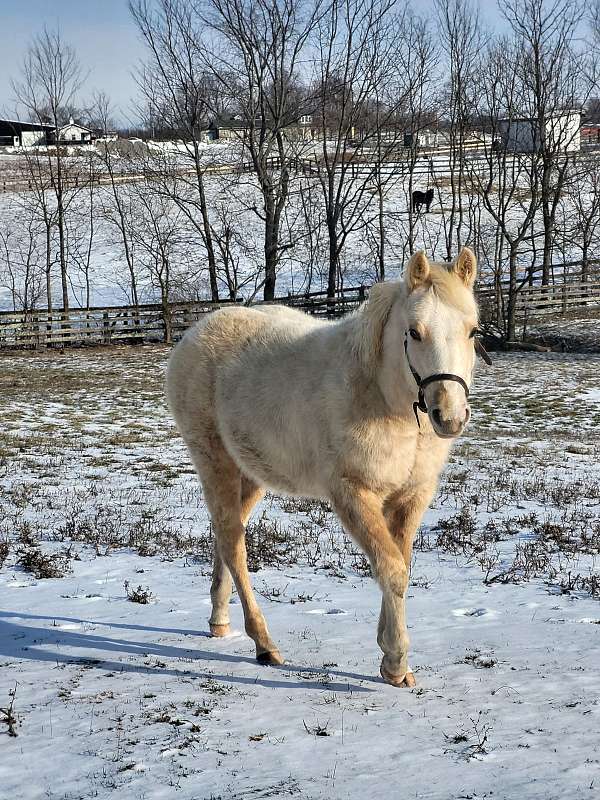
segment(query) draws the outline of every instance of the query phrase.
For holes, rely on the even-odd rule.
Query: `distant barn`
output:
[[[535,117],[520,117],[506,118],[499,121],[499,129],[500,137],[503,147],[510,152],[521,153],[538,152],[543,141],[552,151],[573,152],[578,152],[581,147],[580,126],[581,114],[580,110],[566,110],[545,115],[542,125]]]
[[[47,143],[53,131],[53,126],[46,124],[42,124],[11,120],[0,119],[0,146],[7,147],[30,147],[38,145],[43,145]]]

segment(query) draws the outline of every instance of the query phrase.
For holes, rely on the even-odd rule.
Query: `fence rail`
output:
[[[70,345],[76,346],[178,340],[188,327],[207,313],[227,306],[236,305],[235,301],[196,301],[170,303],[165,305],[155,304],[77,308],[66,310],[56,309],[51,312],[37,309],[24,312],[0,311],[0,348],[35,349],[46,347]],[[367,287],[362,286],[344,289],[333,299],[327,297],[325,291],[282,297],[272,302],[293,306],[317,316],[336,318],[357,307],[367,297]]]
[[[112,306],[47,311],[38,309],[25,312],[0,311],[0,349],[33,349],[52,347],[171,341],[179,340],[188,327],[208,313],[236,302],[227,300],[218,302],[202,301],[155,304]],[[589,280],[546,286],[523,287],[517,296],[516,309],[518,318],[522,320],[565,314],[580,309],[600,308],[600,275]],[[340,317],[359,306],[368,296],[368,286],[343,288],[334,298],[328,298],[326,292],[315,292],[281,297],[271,302],[292,306],[313,315],[332,319]],[[498,289],[483,286],[478,293],[483,322],[493,320],[498,297]],[[501,287],[503,304],[507,303],[505,287]]]
[[[165,340],[169,330],[172,337],[177,337],[194,322],[207,313],[228,303],[195,302],[191,303],[172,303],[166,308],[159,304],[94,308],[45,311],[33,310],[18,313],[0,312],[0,348],[36,348],[59,345],[74,345],[127,343]]]

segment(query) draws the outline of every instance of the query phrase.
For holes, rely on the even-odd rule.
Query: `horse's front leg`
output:
[[[387,498],[384,505],[384,514],[388,528],[394,540],[401,552],[408,570],[410,571],[414,538],[417,532],[424,513],[434,497],[437,487],[437,483],[428,483],[408,491],[402,491]]]
[[[429,505],[436,491],[436,484],[424,485],[410,492],[401,492],[388,498],[384,506],[384,515],[393,539],[400,551],[410,577],[410,572],[414,539],[425,511]],[[378,642],[383,651],[385,639],[394,635],[395,615],[401,612],[405,625],[405,608],[399,609],[392,607],[384,594],[382,602],[378,628]],[[415,686],[414,677],[409,667],[405,681],[408,686]],[[382,670],[386,668],[382,664]]]
[[[401,551],[391,534],[384,516],[382,498],[372,491],[351,480],[342,479],[332,492],[331,499],[334,508],[348,532],[363,550],[369,559],[374,577],[381,587],[385,612],[378,633],[378,643],[384,654],[381,666],[381,674],[385,681],[397,686],[414,686],[414,678],[408,667],[408,654],[409,640],[405,622],[405,600],[408,583],[408,568]]]

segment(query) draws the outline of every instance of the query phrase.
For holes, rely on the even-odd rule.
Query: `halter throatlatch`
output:
[[[420,423],[418,413],[419,410],[426,414],[428,410],[424,394],[424,389],[433,382],[444,381],[453,381],[458,383],[463,387],[467,400],[469,397],[469,388],[463,378],[457,375],[449,373],[437,373],[422,379],[413,367],[408,356],[407,341],[407,334],[405,334],[404,347],[408,365],[418,388],[418,400],[413,403],[413,409],[418,426],[420,429]],[[476,352],[485,360],[487,364],[491,365],[491,360],[481,343],[476,341],[475,346]]]

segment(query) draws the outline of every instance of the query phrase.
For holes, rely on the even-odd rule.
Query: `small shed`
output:
[[[550,149],[566,152],[578,152],[581,147],[580,125],[581,119],[581,111],[572,109],[550,113],[546,115],[541,126],[537,118],[529,117],[507,117],[499,121],[499,133],[503,147],[510,152],[521,153],[531,153],[539,150],[543,141]]]
[[[405,148],[418,147],[437,147],[438,143],[438,132],[428,128],[423,128],[416,131],[404,131],[403,136],[403,144]]]
[[[0,146],[9,147],[30,147],[47,144],[53,130],[53,126],[45,124],[25,122],[16,120],[10,120],[0,119]]]
[[[596,122],[587,122],[582,125],[580,132],[582,143],[585,144],[596,144],[600,143],[600,123]]]

